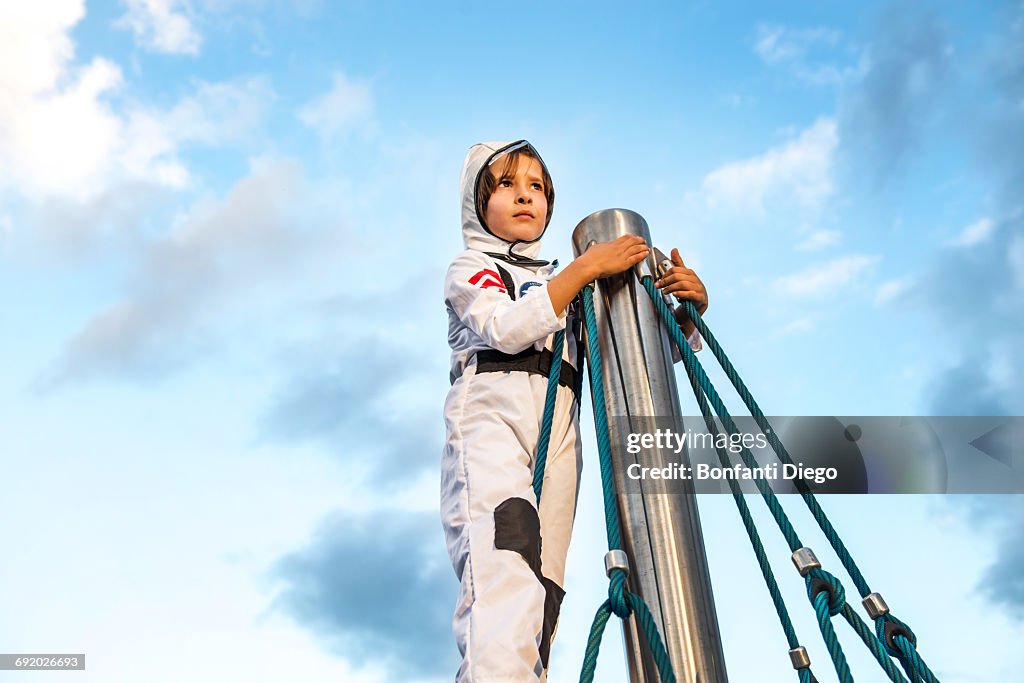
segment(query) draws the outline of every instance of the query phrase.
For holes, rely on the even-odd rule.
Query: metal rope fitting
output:
[[[653,259],[654,268],[652,270],[655,280],[660,278],[674,265],[670,258],[662,252],[659,248],[652,246],[650,255]]]
[[[792,560],[800,575],[806,577],[811,570],[822,568],[820,563],[811,549],[807,547],[800,547],[792,555]]]
[[[610,579],[611,572],[616,569],[622,570],[627,577],[629,574],[629,564],[628,557],[624,551],[620,549],[615,549],[607,552],[604,559],[606,574]]]
[[[806,649],[802,646],[797,647],[789,650],[789,655],[794,669],[798,670],[808,668],[810,667],[810,659]]]
[[[889,613],[889,609],[886,603],[880,594],[876,592],[870,594],[863,598],[862,603],[871,619],[874,620]]]

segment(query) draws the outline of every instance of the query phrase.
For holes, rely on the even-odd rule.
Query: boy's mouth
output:
[[[514,214],[514,218],[527,217],[532,219],[534,217],[532,213],[527,211],[521,211]]]

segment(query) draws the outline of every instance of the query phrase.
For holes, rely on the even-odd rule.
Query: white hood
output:
[[[524,140],[505,142],[489,142],[479,143],[470,148],[463,165],[460,185],[461,189],[461,203],[462,229],[465,246],[469,249],[505,255],[514,261],[523,259],[532,260],[538,259],[543,233],[532,241],[509,242],[493,234],[482,225],[477,209],[476,190],[480,174],[486,163],[502,150],[525,141]],[[538,262],[530,265],[542,265],[548,262]]]

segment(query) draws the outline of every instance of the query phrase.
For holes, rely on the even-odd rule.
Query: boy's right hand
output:
[[[593,244],[578,258],[585,261],[594,279],[603,278],[626,271],[649,255],[650,251],[643,237],[632,235],[624,235],[612,241]]]

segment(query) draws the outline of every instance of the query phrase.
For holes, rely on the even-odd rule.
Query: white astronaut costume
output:
[[[513,143],[481,143],[471,148],[464,163],[461,180],[462,232],[467,249],[457,254],[445,277],[445,300],[448,311],[452,385],[443,408],[447,433],[441,464],[441,514],[450,559],[461,584],[452,627],[462,659],[455,683],[529,683],[546,681],[549,654],[562,600],[566,557],[575,514],[582,464],[578,417],[582,360],[576,307],[556,317],[546,286],[557,264],[537,260],[541,239],[510,243],[490,233],[479,214],[476,193],[481,173],[503,155],[529,143],[521,140]],[[545,402],[554,332],[566,328],[563,360],[539,506],[533,488],[533,466]],[[688,341],[695,352],[701,348],[700,336],[695,330]]]
[[[553,335],[576,317],[572,314],[555,315],[546,287],[556,265],[537,260],[541,240],[510,243],[490,233],[478,213],[476,193],[480,175],[493,161],[524,143],[484,143],[473,146],[465,159],[461,181],[462,232],[467,249],[456,256],[445,278],[445,299],[448,313],[452,384],[444,408],[447,437],[442,456],[441,514],[449,555],[461,585],[452,625],[462,662],[456,676],[457,683],[522,683],[546,680],[549,651],[563,595],[565,563],[575,513],[582,462],[578,425],[577,339],[567,332],[540,505],[532,487],[534,461],[547,387]]]

